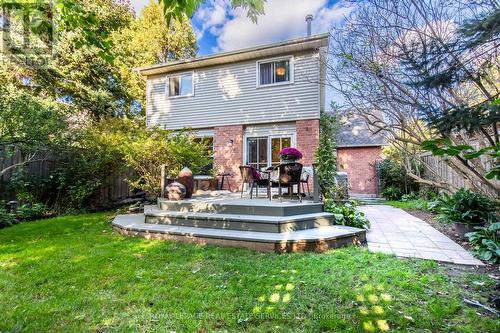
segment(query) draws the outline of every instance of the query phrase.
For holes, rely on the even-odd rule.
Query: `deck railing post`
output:
[[[316,170],[316,164],[314,163],[312,164],[313,170],[313,200],[314,202],[318,202],[320,201],[319,188],[319,181],[318,176]]]
[[[160,166],[161,170],[161,197],[164,198],[165,196],[165,184],[166,166],[164,165],[162,165]]]

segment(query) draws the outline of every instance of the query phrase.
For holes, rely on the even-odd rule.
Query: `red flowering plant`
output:
[[[278,154],[281,160],[294,161],[300,160],[303,156],[301,152],[297,149],[292,147],[285,147],[287,148],[283,148]]]

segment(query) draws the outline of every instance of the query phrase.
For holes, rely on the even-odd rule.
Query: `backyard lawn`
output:
[[[404,260],[380,254],[372,254],[363,248],[352,248],[333,251],[323,254],[263,254],[247,250],[183,244],[124,237],[114,233],[109,225],[110,213],[100,213],[63,217],[23,224],[0,230],[0,331],[18,332],[65,331],[153,331],[202,332],[225,331],[237,332],[304,331],[366,332],[387,331],[418,332],[499,332],[500,322],[476,308],[467,307],[461,300],[465,297],[486,303],[486,292],[492,289],[494,281],[486,276],[453,270],[455,274],[433,262]]]

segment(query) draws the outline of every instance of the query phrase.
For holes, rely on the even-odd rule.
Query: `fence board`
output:
[[[458,188],[462,187],[466,187],[466,182],[465,184],[464,178],[457,173],[450,167],[447,164],[441,157],[435,156],[431,154],[425,154],[420,156],[425,165],[423,176],[424,179],[435,180],[438,178],[444,181],[449,183]],[[436,172],[437,176],[434,174]]]

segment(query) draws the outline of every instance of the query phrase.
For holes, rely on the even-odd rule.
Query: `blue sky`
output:
[[[239,9],[232,9],[229,0],[208,0],[198,10],[193,17],[192,21],[199,44],[199,55],[205,55],[264,44],[305,36],[306,30],[305,15],[314,14],[313,26],[313,34],[317,33],[328,32],[331,27],[342,22],[343,17],[350,12],[352,8],[347,1],[341,0],[268,0],[265,4],[265,15],[259,17],[256,24],[246,17],[246,11]],[[132,5],[137,13],[151,0],[131,0]]]

